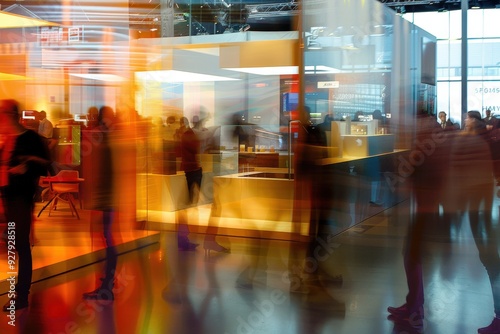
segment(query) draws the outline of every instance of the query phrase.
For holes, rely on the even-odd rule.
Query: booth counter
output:
[[[329,203],[328,222],[329,233],[337,234],[373,215],[407,198],[407,194],[402,189],[401,184],[390,183],[390,175],[397,172],[399,158],[407,154],[409,150],[394,150],[390,152],[366,156],[347,156],[326,158],[317,161],[321,179],[328,191],[322,201]],[[258,220],[275,221],[274,226],[279,226],[280,231],[300,235],[308,235],[310,218],[309,203],[303,203],[311,199],[301,194],[295,197],[296,182],[304,176],[289,174],[286,168],[256,168],[251,172],[213,177],[213,195],[220,205],[220,219],[229,219],[233,221]],[[379,195],[380,203],[375,204],[371,196],[375,186]],[[293,217],[294,208],[297,204],[301,206],[300,217]],[[382,140],[390,137],[378,137]],[[236,228],[244,228],[237,226],[232,226]]]

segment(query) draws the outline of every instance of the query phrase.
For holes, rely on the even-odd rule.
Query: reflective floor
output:
[[[163,333],[274,333],[411,333],[410,329],[387,320],[387,307],[403,304],[407,290],[401,252],[408,222],[408,203],[401,204],[369,219],[337,236],[326,236],[314,257],[305,257],[305,244],[280,240],[219,236],[218,242],[231,248],[230,254],[212,252],[208,257],[203,250],[203,234],[190,234],[191,240],[201,244],[195,252],[178,252],[175,233],[167,231],[161,232],[159,242],[119,256],[114,302],[82,300],[82,293],[94,289],[101,275],[103,264],[99,263],[83,267],[33,284],[29,308],[16,313],[15,326],[9,325],[10,320],[5,314],[0,321],[0,333],[132,333],[150,334]],[[485,271],[478,258],[468,225],[464,223],[452,232],[450,239],[438,234],[426,243],[424,262],[424,279],[426,299],[424,333],[451,334],[476,333],[478,328],[489,324],[493,316],[493,308],[491,292]],[[298,292],[289,292],[294,278],[289,275],[289,263],[303,264],[301,275],[305,279]],[[325,274],[317,278],[309,274],[318,266]],[[342,274],[343,284],[332,278]],[[2,295],[0,301],[5,304],[8,295]]]

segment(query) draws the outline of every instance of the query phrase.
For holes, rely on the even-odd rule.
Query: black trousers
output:
[[[197,204],[195,203],[198,199],[198,194],[201,188],[202,176],[202,168],[200,168],[194,171],[185,172],[185,176],[186,178],[189,195],[189,204]],[[197,186],[197,188],[194,187]]]
[[[33,215],[33,200],[34,192],[15,194],[11,194],[2,188],[2,197],[5,215],[7,222],[7,227],[12,226],[15,233],[9,232],[10,240],[15,241],[15,249],[17,253],[17,257],[15,261],[18,267],[18,272],[16,288],[17,298],[20,300],[27,299],[30,290],[32,277],[32,258],[30,242],[30,231]]]

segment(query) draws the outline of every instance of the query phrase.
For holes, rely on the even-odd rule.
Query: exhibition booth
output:
[[[407,198],[403,185],[391,181],[398,172],[398,162],[404,158],[411,146],[416,112],[435,113],[435,38],[402,18],[379,2],[355,0],[346,2],[320,1],[303,2],[299,31],[260,32],[248,30],[209,35],[132,39],[129,34],[114,33],[110,27],[99,32],[88,30],[70,43],[57,40],[9,43],[2,39],[2,59],[16,66],[27,80],[0,82],[0,87],[5,94],[18,100],[24,110],[45,110],[56,126],[56,161],[62,169],[78,170],[82,178],[83,218],[76,222],[78,230],[88,234],[91,245],[98,237],[92,217],[92,189],[95,137],[88,127],[90,107],[107,105],[113,108],[119,121],[113,138],[115,195],[121,234],[140,229],[139,238],[157,239],[157,230],[175,230],[178,212],[193,209],[188,202],[188,191],[175,136],[182,118],[186,118],[201,140],[200,162],[203,172],[200,200],[195,205],[197,218],[190,221],[194,231],[203,233],[215,219],[220,233],[238,236],[257,235],[298,241],[312,236],[310,222],[312,205],[298,184],[307,179],[297,165],[305,156],[298,150],[310,125],[325,126],[326,146],[311,145],[305,152],[319,154],[311,166],[323,177],[326,189],[322,201],[332,204],[326,218],[329,233],[337,234]],[[53,218],[42,216],[43,221]]]

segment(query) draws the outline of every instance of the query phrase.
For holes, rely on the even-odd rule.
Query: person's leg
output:
[[[113,210],[108,210],[103,212],[103,228],[104,236],[106,244],[106,256],[105,275],[102,286],[111,290],[113,286],[113,284],[117,263],[117,254],[112,233],[112,226],[114,218],[114,214]]]
[[[336,204],[334,200],[336,187],[333,181],[335,176],[330,169],[315,167],[311,166],[309,181],[310,185],[310,234],[311,238],[307,248],[306,259],[314,259],[315,266],[309,266],[305,268],[307,274],[305,279],[312,283],[319,284],[320,279],[326,283],[333,283],[338,286],[343,283],[343,278],[341,274],[333,275],[328,274],[335,265],[332,260],[334,256],[334,247],[330,241],[331,233],[331,229],[335,223],[332,211]]]
[[[492,222],[492,195],[490,198],[489,194],[493,190],[485,189],[479,189],[471,194],[471,201],[470,199],[468,214],[470,226],[479,255],[480,261],[484,266],[488,275],[492,291],[494,310],[494,318],[491,324],[486,327],[478,329],[479,333],[500,333],[500,257],[498,251],[498,243],[497,232],[494,228]],[[480,207],[483,203],[483,208]]]
[[[415,216],[415,220],[409,229],[406,249],[404,259],[404,265],[408,287],[408,293],[406,299],[406,304],[410,312],[414,312],[418,310],[423,306],[424,302],[423,275],[421,259],[421,245],[423,237],[425,220],[428,218],[426,215],[417,213]]]
[[[187,207],[182,209],[177,208],[178,240],[180,244],[188,241],[189,229],[188,224],[187,213],[188,207],[192,205],[193,201],[193,179],[192,172],[185,172],[185,175],[188,193],[188,200]]]
[[[30,240],[30,233],[32,214],[32,204],[33,196],[17,196],[5,198],[6,204],[5,213],[8,224],[8,242],[13,241],[7,245],[13,244],[17,253],[16,261],[18,268],[17,282],[15,287],[16,297],[16,310],[28,306],[28,296],[30,291],[32,276],[32,258]]]
[[[201,186],[202,174],[201,168],[195,171],[185,172],[185,174],[188,190],[189,201],[187,209],[177,210],[177,216],[178,232],[177,230],[178,248],[181,250],[195,250],[198,244],[190,242],[188,237],[189,233],[188,216],[188,211],[192,206],[197,204],[199,196],[199,190]]]
[[[112,234],[112,225],[114,217],[114,211],[111,209],[102,211],[103,234],[106,245],[106,251],[105,274],[103,278],[101,278],[101,284],[93,291],[84,293],[82,298],[92,300],[106,300],[110,301],[114,300],[113,288],[114,286],[114,280],[117,262],[117,255]]]
[[[216,241],[216,237],[218,233],[219,221],[221,214],[221,206],[220,202],[219,195],[214,192],[213,195],[213,200],[207,228],[204,240],[203,246],[205,250],[205,255],[209,255],[212,250],[217,252],[228,253],[230,252],[230,249],[221,245]],[[214,180],[214,188],[215,190],[215,186],[216,180]],[[223,191],[220,187],[218,191]],[[221,183],[219,182],[219,186],[221,187]]]
[[[404,319],[410,322],[413,327],[421,327],[423,324],[424,312],[423,308],[424,304],[423,270],[422,269],[422,245],[427,226],[437,223],[438,214],[437,205],[437,200],[428,190],[417,189],[415,196],[416,211],[408,229],[407,237],[404,250],[404,266],[408,287],[408,293],[406,297],[406,303],[399,307],[389,307],[388,310],[391,315],[395,317]]]

